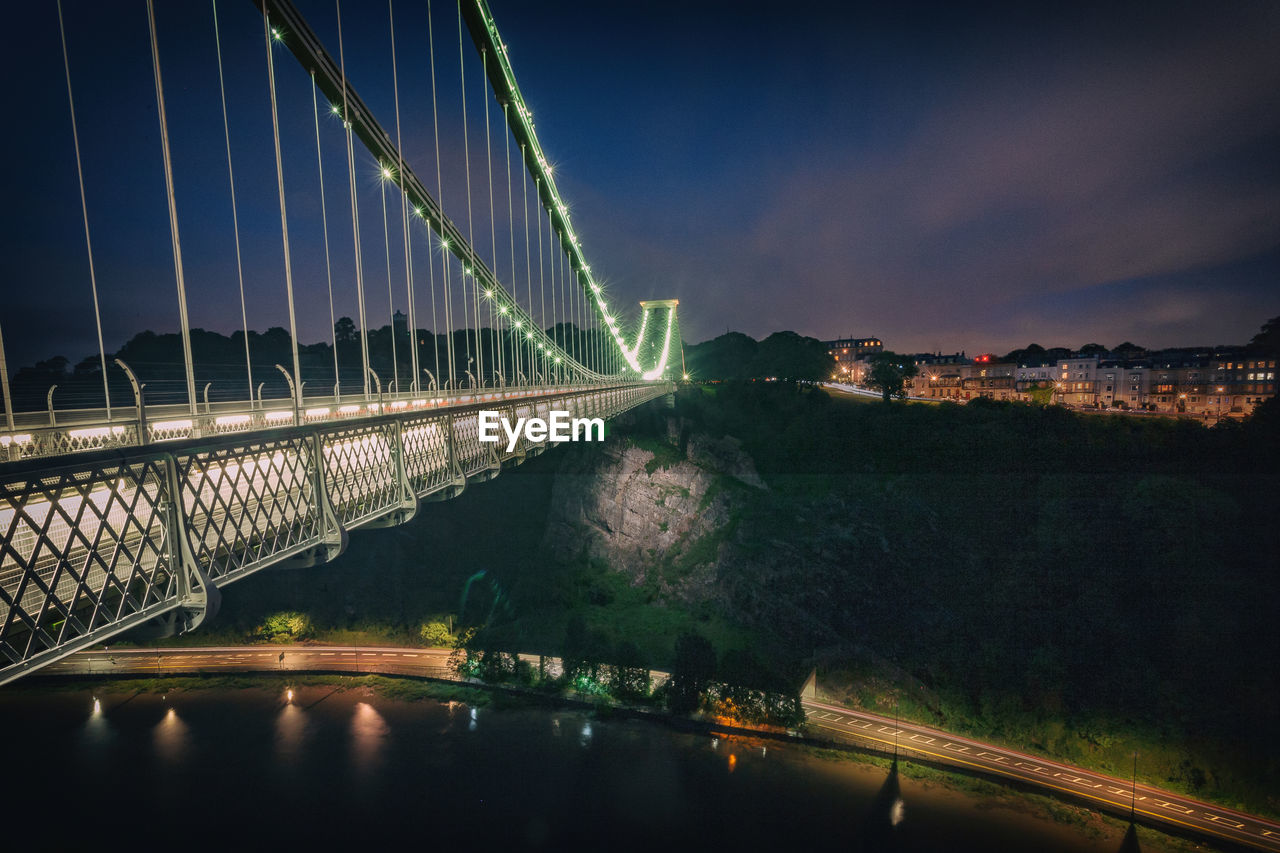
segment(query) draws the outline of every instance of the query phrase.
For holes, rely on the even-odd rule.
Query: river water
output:
[[[0,690],[0,721],[4,734],[3,849],[115,849],[124,840],[137,849],[355,849],[456,844],[472,850],[793,849],[934,851],[941,850],[1116,851],[1118,834],[1100,838],[978,798],[903,779],[897,807],[884,769],[824,758],[786,744],[693,735],[643,721],[604,719],[569,710],[471,708],[466,705],[389,699],[370,690],[311,686],[295,688],[292,699],[273,688],[181,691],[166,695],[108,691],[93,691]]]

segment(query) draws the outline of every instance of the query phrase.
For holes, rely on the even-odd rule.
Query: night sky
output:
[[[966,4],[527,3],[493,0],[492,8],[591,264],[626,312],[640,299],[678,297],[685,340],[699,341],[733,328],[758,337],[782,328],[820,337],[877,334],[894,350],[1004,351],[1026,344],[1137,343],[1148,347],[1245,342],[1280,305],[1280,5],[1269,2],[970,6]],[[66,0],[64,9],[107,351],[141,330],[176,331],[179,323],[144,2]],[[9,12],[3,46],[10,125],[4,141],[9,219],[0,269],[0,316],[11,368],[58,353],[77,360],[97,350],[56,10],[42,0]],[[229,333],[240,326],[239,302],[210,4],[157,0],[157,14],[192,326]],[[219,10],[251,328],[288,325],[262,19],[249,0],[222,0]],[[302,341],[327,340],[329,322],[310,85],[291,53],[275,52],[290,231]],[[395,6],[404,155],[429,187],[435,188],[425,4],[401,2]],[[386,4],[347,2],[342,10],[349,77],[385,127],[396,132]],[[434,7],[445,210],[466,229],[456,8],[439,0]],[[321,135],[337,315],[356,316],[344,135],[321,101]],[[370,324],[387,323],[387,273],[376,162],[361,149],[356,166]],[[487,260],[491,246],[479,59],[465,37],[475,243]],[[501,114],[490,100],[499,276],[511,281]],[[403,308],[405,285],[398,198],[387,193],[393,300]],[[412,236],[419,326],[430,328],[424,233]],[[331,53],[339,52],[333,4],[298,4]],[[514,185],[518,289],[525,288],[518,174]]]

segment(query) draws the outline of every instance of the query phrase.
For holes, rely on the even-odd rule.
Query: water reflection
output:
[[[590,720],[584,722],[579,742],[581,746],[586,747],[592,739],[592,726]]]
[[[352,762],[356,769],[365,772],[369,771],[380,761],[384,743],[390,729],[380,713],[371,705],[365,702],[358,702],[355,707],[351,727]]]
[[[470,708],[470,714],[469,731],[476,731],[478,724],[478,714],[476,708]]]
[[[111,728],[101,707],[101,702],[99,698],[94,696],[92,710],[82,731],[82,741],[87,747],[96,750],[105,745],[111,738]]]
[[[175,708],[169,707],[165,715],[153,730],[153,738],[156,755],[170,763],[180,761],[186,752],[189,744],[189,728],[178,716]]]
[[[275,748],[277,756],[281,758],[293,758],[299,755],[308,731],[307,713],[297,705],[288,703],[281,708],[275,719]]]

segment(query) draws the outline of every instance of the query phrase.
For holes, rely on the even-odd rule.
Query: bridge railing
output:
[[[72,455],[52,461],[38,457],[0,465],[0,685],[74,651],[148,622],[164,633],[192,629],[217,608],[218,588],[269,566],[300,568],[333,559],[343,550],[349,529],[395,525],[413,517],[422,498],[447,498],[544,448],[523,440],[514,447],[478,441],[478,416],[481,409],[496,409],[511,417],[547,416],[551,409],[566,409],[576,416],[607,418],[673,390],[667,382],[570,389],[425,410],[403,407],[344,421],[327,420],[263,430],[176,438],[166,443]]]
[[[138,405],[113,406],[109,414],[106,408],[14,413],[14,431],[0,430],[0,462],[56,456],[111,448],[134,447],[148,444],[297,425],[345,421],[385,414],[419,413],[479,403],[499,403],[613,386],[578,383],[555,385],[532,385],[392,393],[306,396],[298,407],[290,397],[250,401],[223,401],[198,404],[195,415],[187,404],[144,404],[140,413]]]

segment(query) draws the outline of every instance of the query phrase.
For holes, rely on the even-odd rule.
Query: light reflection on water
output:
[[[171,763],[176,763],[184,757],[189,745],[189,728],[178,715],[176,709],[170,706],[162,719],[156,725],[153,730],[153,739],[156,755],[165,761]]]
[[[300,752],[309,733],[308,721],[306,712],[296,705],[291,703],[283,705],[276,717],[275,724],[275,749],[278,758],[288,760],[295,758]]]
[[[261,846],[321,843],[364,850],[371,831],[420,838],[425,824],[443,840],[473,849],[595,849],[620,829],[636,844],[670,845],[672,837],[717,848],[791,849],[799,837],[829,838],[833,848],[859,849],[869,824],[891,828],[899,852],[1003,850],[1063,853],[1109,848],[1003,809],[986,809],[918,787],[910,790],[912,821],[905,821],[900,796],[874,811],[885,780],[883,769],[829,761],[779,743],[685,734],[637,721],[600,719],[572,710],[486,709],[483,732],[470,706],[397,701],[363,691],[298,688],[290,704],[283,687],[268,691],[194,691],[170,694],[175,703],[154,695],[105,699],[95,714],[91,693],[32,695],[0,692],[0,719],[25,734],[12,745],[12,766],[27,768],[31,784],[5,804],[35,833],[57,825],[66,802],[73,801],[89,824],[118,820],[117,803],[102,795],[104,777],[113,789],[149,791],[148,818],[159,837],[186,828],[186,796],[196,788],[254,793],[218,802],[218,820],[229,826],[258,826]],[[45,849],[48,837],[23,845],[22,829],[5,839],[4,849]],[[57,784],[59,798],[40,796]]]
[[[356,703],[351,722],[351,749],[352,765],[359,771],[366,773],[374,769],[381,761],[384,743],[391,729],[382,716],[371,704],[362,701]]]

